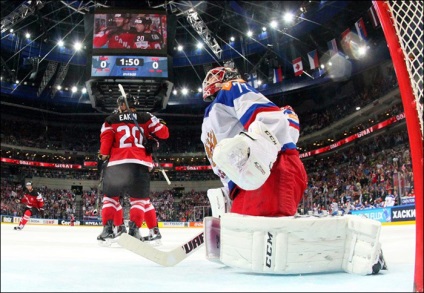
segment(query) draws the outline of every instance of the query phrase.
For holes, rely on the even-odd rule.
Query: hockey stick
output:
[[[154,161],[158,166],[161,172],[165,178],[169,186],[171,183],[165,171],[161,165],[159,163],[153,153],[152,155],[152,159],[153,157]],[[118,84],[119,89],[121,93],[124,98],[125,103],[128,110],[129,112],[130,110],[127,100],[126,94],[124,89],[122,85],[120,84]],[[141,133],[143,133],[136,119],[131,115],[130,115],[133,121],[136,125],[138,129]]]
[[[204,245],[204,233],[203,231],[197,235],[193,238],[185,243],[169,251],[163,251],[156,248],[147,242],[143,242],[125,233],[120,236],[118,240],[118,244],[134,253],[152,261],[153,262],[166,267],[170,267],[175,265],[179,263],[191,255]]]
[[[94,209],[95,212],[96,210],[96,216],[98,213],[99,206],[100,200],[101,195],[102,197],[103,187],[104,175],[104,171],[107,166],[109,158],[108,158],[102,162],[100,174],[99,183],[97,189],[97,197]]]

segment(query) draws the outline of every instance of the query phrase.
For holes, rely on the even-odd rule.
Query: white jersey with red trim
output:
[[[218,94],[211,104],[206,108],[202,126],[201,140],[204,145],[206,155],[210,163],[215,174],[219,176],[226,187],[230,181],[217,167],[212,158],[214,148],[222,139],[231,138],[243,131],[247,131],[252,122],[256,120],[261,121],[278,139],[282,146],[282,151],[289,149],[296,149],[296,144],[299,137],[299,121],[297,116],[291,108],[284,110],[281,109],[262,94],[242,80],[240,79],[225,82]]]

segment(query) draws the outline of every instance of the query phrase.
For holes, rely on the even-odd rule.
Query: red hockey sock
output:
[[[102,223],[104,227],[108,221],[111,220],[113,221],[118,208],[120,205],[119,201],[119,197],[109,197],[105,196],[103,199],[102,214]]]
[[[157,227],[157,221],[156,212],[154,208],[145,212],[145,221],[148,228],[151,229],[155,227]]]
[[[29,220],[32,214],[31,210],[26,210],[24,213],[24,214],[20,221],[19,226],[25,226],[26,224]]]
[[[144,210],[145,200],[140,199],[136,198],[130,198],[131,207],[130,210],[130,218],[129,220],[135,223],[137,227],[141,227],[142,224],[144,220]]]
[[[114,218],[114,224],[115,226],[119,226],[123,224],[123,209],[121,205],[116,212]]]

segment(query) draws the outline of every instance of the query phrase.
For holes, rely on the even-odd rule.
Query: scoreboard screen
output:
[[[169,78],[168,57],[160,56],[151,56],[113,55],[101,55],[97,56],[92,56],[91,65],[91,77],[96,78],[162,78],[166,79]]]

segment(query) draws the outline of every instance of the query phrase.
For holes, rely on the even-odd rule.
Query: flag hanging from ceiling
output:
[[[351,53],[351,43],[352,37],[350,28],[347,28],[346,30],[342,32],[341,37],[341,42],[342,48],[346,54],[350,55]]]
[[[373,6],[371,6],[368,11],[369,16],[372,24],[374,28],[377,28],[379,25],[379,20],[377,16],[377,14]]]
[[[278,68],[274,68],[273,83],[278,83],[282,81],[283,80],[282,69],[280,65]]]
[[[303,66],[301,57],[299,57],[297,58],[292,61],[293,65],[294,71],[295,76],[298,76],[302,74],[303,72]]]
[[[328,47],[330,56],[332,56],[338,53],[338,49],[337,44],[335,38],[331,39],[333,40],[327,42]]]
[[[355,24],[355,25],[357,32],[358,36],[361,40],[366,41],[367,39],[367,33],[364,22],[363,18],[361,17]]]
[[[310,66],[310,68],[311,70],[319,67],[319,60],[317,51],[316,49],[307,53]]]

